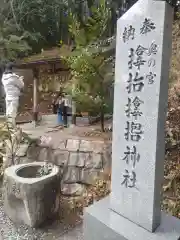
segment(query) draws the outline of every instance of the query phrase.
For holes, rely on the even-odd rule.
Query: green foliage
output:
[[[109,8],[106,5],[106,1],[104,0],[100,0],[99,3],[98,7],[95,7],[94,5],[90,7],[91,16],[86,18],[83,22],[78,21],[78,17],[77,14],[72,14],[74,13],[70,12],[69,17],[70,24],[69,26],[69,30],[72,35],[73,35],[75,42],[76,47],[86,46],[90,43],[91,43],[104,36],[104,34],[106,31],[108,22],[111,16],[111,12]]]
[[[62,1],[54,0],[50,1],[38,0],[30,0],[32,1],[26,0],[9,0],[10,9],[11,11],[11,15],[15,23],[17,28],[21,31],[27,31],[27,39],[35,51],[45,47],[51,44],[56,45],[58,40],[60,36],[60,33],[62,29],[62,16],[65,9]]]
[[[38,0],[1,0],[0,19],[0,53],[2,61],[13,60],[17,58],[25,56],[29,53],[34,52],[40,52],[43,47],[53,46],[57,45],[57,40],[59,40],[62,31],[64,31],[62,22],[66,20],[64,17],[65,4],[61,1],[55,0],[50,1]]]
[[[32,139],[24,132],[23,132],[21,128],[15,127],[9,122],[7,121],[1,125],[0,128],[0,144],[1,148],[0,151],[0,155],[4,157],[7,153],[10,157],[11,155],[11,162],[14,166],[16,158],[17,157],[17,153],[19,149],[21,144],[27,142],[32,142]]]
[[[5,4],[5,7],[0,9],[0,61],[2,62],[6,62],[10,60],[12,61],[19,57],[27,55],[28,53],[31,49],[26,40],[26,36],[22,32],[18,32],[18,31],[15,24],[13,20],[9,15],[9,10]]]
[[[77,56],[72,56],[67,60],[72,70],[71,72],[72,76],[71,80],[67,86],[67,91],[70,92],[78,105],[80,105],[81,109],[85,110],[93,111],[91,110],[98,111],[102,107],[105,109],[107,109],[109,105],[109,90],[111,89],[113,82],[113,75],[107,73],[112,71],[112,58],[105,58],[101,52],[97,53],[92,53],[86,49],[82,49],[81,54]]]
[[[77,108],[83,111],[94,112],[103,114],[111,109],[112,105],[112,100],[110,97],[110,91],[112,90],[113,82],[113,58],[111,55],[107,55],[104,49],[104,41],[103,39],[106,34],[107,24],[110,17],[110,9],[106,6],[106,2],[102,0],[97,8],[92,5],[91,11],[92,15],[86,19],[83,25],[79,22],[77,20],[76,16],[71,15],[71,21],[70,30],[75,40],[76,44],[76,50],[72,52],[71,56],[65,59],[70,67],[72,76],[71,81],[67,84],[66,89],[67,92],[72,95],[77,104]]]
[[[22,39],[24,38],[15,35],[11,35],[3,37],[0,32],[0,61],[2,62],[6,62],[10,60],[13,61],[19,57],[21,56],[25,56],[31,49],[28,45],[26,41]]]
[[[44,162],[44,165],[40,167],[39,171],[38,172],[36,177],[40,177],[45,176],[51,173],[52,171],[53,166],[50,162],[50,164],[46,162]]]
[[[115,28],[116,23],[115,10],[118,5],[114,4],[112,0],[106,2],[102,0],[98,3],[93,0],[87,0],[83,1],[75,0],[65,0],[61,1],[57,0],[11,0],[0,0],[1,5],[0,12],[0,51],[2,51],[1,60],[14,59],[18,57],[22,57],[25,55],[33,53],[41,52],[41,49],[50,48],[58,45],[60,40],[65,44],[70,44],[74,43],[74,39],[71,37],[76,35],[75,43],[78,47],[79,44],[85,46],[91,41],[95,41],[99,37],[105,34],[107,36],[111,35]],[[12,41],[11,36],[16,36],[18,41]],[[68,30],[69,21],[71,26]],[[107,7],[108,3],[111,8]],[[80,37],[85,35],[85,38]]]

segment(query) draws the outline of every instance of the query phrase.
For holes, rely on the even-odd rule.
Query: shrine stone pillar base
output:
[[[142,240],[180,240],[180,220],[172,216],[168,216],[162,212],[161,223],[154,233],[150,232],[127,219],[120,215],[110,209],[110,201],[109,196],[91,206],[86,209],[84,217],[84,239],[87,240],[97,239],[100,240],[137,240],[135,239]]]

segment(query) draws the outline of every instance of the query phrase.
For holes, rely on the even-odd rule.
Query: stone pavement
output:
[[[63,138],[66,136],[73,139],[77,139],[81,138],[82,135],[84,139],[84,132],[90,132],[95,130],[96,129],[100,129],[100,125],[99,123],[92,125],[88,123],[86,118],[77,118],[77,122],[76,126],[67,128],[61,129],[57,127],[56,119],[56,115],[46,115],[48,116],[44,116],[43,120],[39,126],[35,127],[33,123],[30,123],[20,124],[20,127],[27,133],[31,135],[31,137],[36,138],[46,135],[51,136],[54,140],[55,142],[60,136]],[[112,123],[112,119],[105,122],[105,126],[110,126],[108,125]],[[97,135],[96,138],[97,140]]]

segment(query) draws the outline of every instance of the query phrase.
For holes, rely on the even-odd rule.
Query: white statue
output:
[[[3,73],[2,80],[2,84],[3,84],[6,97],[6,115],[8,119],[9,117],[14,125],[15,125],[15,121],[17,114],[19,103],[19,98],[21,94],[21,92],[24,87],[23,76],[19,76],[13,72],[13,64],[10,63],[6,65],[5,72]]]

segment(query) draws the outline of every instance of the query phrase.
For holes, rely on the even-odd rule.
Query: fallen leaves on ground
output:
[[[90,186],[86,186],[86,189],[83,195],[84,196],[72,197],[60,196],[60,215],[62,219],[66,219],[67,217],[69,220],[69,216],[73,216],[74,219],[79,219],[83,214],[84,208],[92,204],[96,201],[98,201],[106,196],[110,193],[110,174],[107,176],[103,178],[105,179],[98,178],[100,179],[97,179],[94,185]]]

